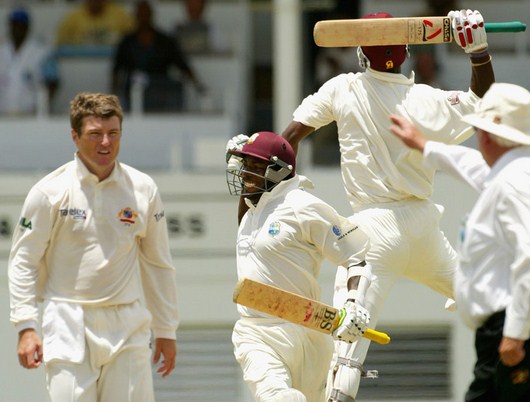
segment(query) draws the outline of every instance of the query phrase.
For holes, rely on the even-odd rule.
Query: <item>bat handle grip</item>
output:
[[[485,30],[489,33],[502,32],[524,32],[526,29],[526,24],[522,23],[518,21],[514,21],[512,22],[496,22],[484,23]]]
[[[367,329],[363,335],[363,337],[370,340],[380,344],[387,344],[390,342],[390,338],[388,334],[371,329]]]

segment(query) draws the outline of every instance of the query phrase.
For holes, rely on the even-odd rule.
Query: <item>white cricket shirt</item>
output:
[[[251,205],[242,220],[238,230],[237,247],[237,270],[239,279],[250,278],[316,300],[320,300],[320,288],[317,280],[320,272],[320,266],[324,258],[328,259],[335,265],[349,266],[363,261],[367,244],[367,237],[354,223],[338,214],[332,207],[313,195],[305,191],[312,184],[305,177],[297,175],[293,178],[282,182],[269,192],[264,193],[256,206]],[[238,305],[238,310],[242,317],[271,317],[254,310]]]
[[[146,304],[153,317],[152,329],[155,337],[174,339],[178,323],[175,271],[169,250],[165,213],[156,184],[149,176],[129,166],[117,162],[111,175],[101,182],[90,172],[76,155],[74,160],[62,166],[42,179],[30,190],[24,204],[19,223],[14,232],[8,270],[11,299],[11,321],[16,324],[36,323],[38,316],[37,301],[41,298],[97,306],[107,306],[131,303],[142,298],[142,286]]]
[[[476,150],[469,150],[468,155],[464,158],[462,146],[458,149],[428,142],[425,156],[427,161],[436,165],[435,159],[450,160],[453,151],[457,154],[452,163],[454,171],[469,172],[467,182],[475,182],[474,187],[482,192],[468,218],[461,247],[459,264],[455,277],[455,296],[459,311],[465,323],[474,330],[479,327],[494,313],[506,309],[506,319],[504,329],[504,336],[525,340],[530,337],[530,147],[518,147],[506,153],[489,169],[483,159],[478,158]]]
[[[425,199],[431,195],[434,170],[424,167],[421,153],[411,150],[390,132],[389,114],[399,114],[408,118],[430,139],[448,143],[459,143],[468,138],[472,133],[467,124],[461,121],[462,115],[473,112],[474,105],[479,98],[471,91],[445,91],[421,84],[415,84],[413,73],[409,79],[401,74],[379,72],[368,68],[365,72],[342,74],[330,79],[315,93],[306,97],[294,113],[294,120],[317,129],[336,120],[340,145],[342,175],[349,201],[353,208],[363,205],[393,201],[414,197]]]

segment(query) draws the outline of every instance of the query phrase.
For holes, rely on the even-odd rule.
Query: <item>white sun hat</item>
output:
[[[482,99],[477,103],[474,113],[463,116],[462,120],[471,125],[481,129],[496,136],[504,138],[519,144],[530,145],[530,92],[526,89],[518,85],[507,83],[493,83]]]

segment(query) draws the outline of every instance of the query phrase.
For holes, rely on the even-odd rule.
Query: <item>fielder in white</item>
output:
[[[117,161],[121,137],[123,111],[115,95],[80,93],[72,100],[70,114],[72,138],[77,147],[75,159],[42,178],[30,191],[23,206],[19,224],[14,232],[8,270],[11,312],[11,320],[19,331],[18,356],[22,368],[33,369],[44,363],[49,394],[52,402],[113,402],[117,401],[144,402],[154,401],[151,367],[151,330],[155,339],[153,360],[156,364],[162,358],[158,372],[166,377],[174,369],[176,357],[176,331],[178,324],[175,271],[169,250],[165,213],[157,187],[149,176]],[[42,341],[40,335],[38,301],[43,301],[42,328]]]
[[[323,259],[327,258],[335,264],[348,267],[350,275],[366,285],[370,267],[364,265],[364,257],[367,246],[367,238],[354,221],[341,216],[330,206],[305,190],[312,188],[311,181],[295,172],[296,157],[292,148],[286,140],[273,132],[259,132],[251,136],[239,135],[230,140],[227,146],[228,157],[227,182],[231,194],[240,196],[249,208],[240,223],[237,236],[237,271],[239,279],[250,278],[316,300],[320,300],[320,289],[317,281]],[[256,400],[260,402],[320,402],[324,401],[326,379],[333,351],[333,337],[239,305],[237,306],[240,317],[233,330],[234,353],[243,370],[244,378]],[[363,335],[369,321],[369,313],[357,303],[348,300],[344,305],[347,313],[343,322],[332,335],[351,343]]]
[[[456,41],[471,58],[471,82],[469,91],[445,91],[414,82],[414,72],[409,78],[400,73],[400,67],[407,57],[407,47],[403,45],[363,47],[358,48],[359,61],[365,72],[342,74],[329,80],[315,93],[305,98],[294,114],[294,118],[282,134],[296,150],[299,141],[319,128],[336,120],[341,153],[341,167],[344,186],[356,220],[370,238],[370,248],[365,259],[372,268],[373,276],[371,286],[367,288],[364,305],[371,314],[370,328],[375,326],[388,293],[401,276],[421,283],[449,298],[453,297],[453,277],[456,264],[456,253],[438,227],[443,209],[429,200],[433,190],[434,170],[423,167],[421,156],[409,149],[390,133],[388,115],[399,114],[409,119],[429,137],[445,143],[460,143],[473,134],[467,124],[461,121],[461,115],[473,112],[474,105],[494,81],[494,76],[482,16],[477,10],[450,11]],[[352,402],[357,394],[363,365],[369,346],[369,340],[361,339],[351,346],[343,342],[337,342],[338,361],[331,367],[328,388],[328,399],[333,401]],[[346,296],[344,291],[345,275],[340,268],[337,275],[335,304],[340,306]],[[392,18],[388,13],[375,13],[363,18]]]

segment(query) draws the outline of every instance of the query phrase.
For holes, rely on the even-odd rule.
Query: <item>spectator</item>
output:
[[[184,0],[186,19],[177,23],[174,29],[174,34],[182,49],[188,54],[196,54],[212,52],[222,52],[229,50],[229,45],[219,26],[209,21],[205,21],[204,12],[207,6],[207,0]]]
[[[145,111],[174,111],[183,109],[183,81],[171,75],[171,67],[177,67],[185,78],[191,80],[198,92],[203,93],[205,89],[190,66],[184,54],[174,39],[157,28],[153,22],[153,11],[150,2],[143,0],[136,3],[136,11],[137,29],[123,38],[118,44],[114,60],[112,82],[113,91],[120,94],[124,101],[126,108],[131,106],[131,89],[134,84],[144,85],[144,92],[143,103]]]
[[[31,20],[28,11],[23,8],[15,8],[8,14],[8,40],[0,46],[0,114],[33,114],[37,112],[39,94],[44,93],[49,103],[53,97],[59,84],[58,72],[52,49],[40,41],[30,36]]]
[[[66,15],[60,24],[57,35],[57,42],[58,46],[67,45],[114,46],[122,36],[131,31],[134,27],[134,20],[130,14],[121,6],[106,0],[84,0],[82,4]]]

